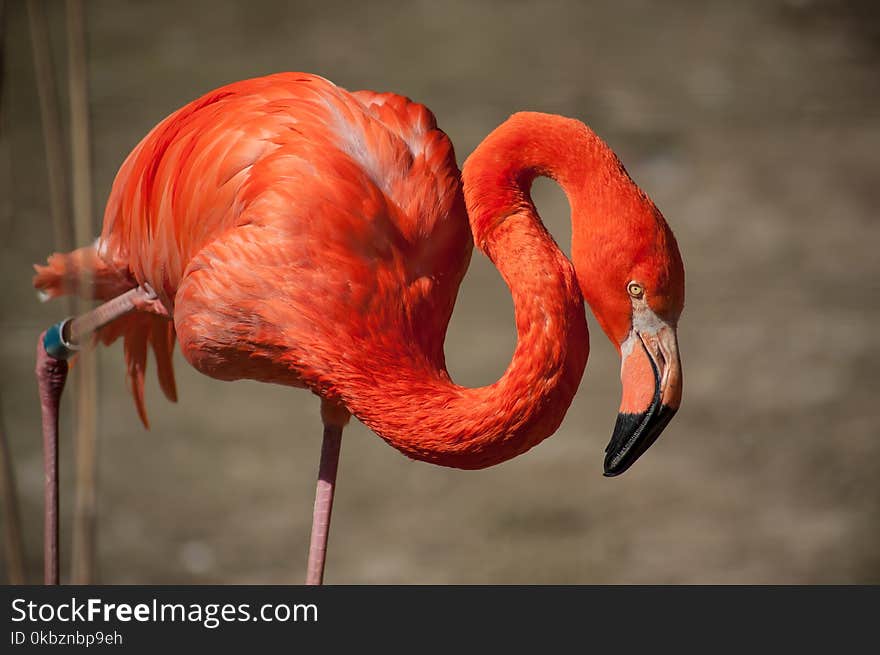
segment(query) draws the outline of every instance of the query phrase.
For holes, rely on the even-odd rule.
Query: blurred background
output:
[[[398,92],[429,105],[456,146],[459,163],[509,114],[524,109],[566,114],[586,122],[616,150],[635,180],[653,197],[678,236],[687,272],[687,303],[679,331],[686,385],[682,409],[653,449],[622,478],[602,478],[602,460],[619,404],[618,358],[590,315],[592,354],[579,392],[558,434],[514,461],[483,471],[457,471],[409,461],[354,420],[344,435],[326,581],[334,583],[880,583],[879,302],[880,15],[875,2],[821,0],[537,2],[130,2],[90,0],[84,6],[96,232],[114,174],[131,147],[164,116],[215,86],[286,69],[318,73],[347,88]],[[176,357],[180,403],[167,403],[148,370],[149,432],[141,427],[125,385],[120,343],[98,354],[97,580],[104,583],[298,583],[303,580],[321,432],[317,398],[305,391],[246,382],[226,383],[208,379]],[[0,405],[19,495],[28,581],[41,579],[42,461],[33,351],[38,332],[65,315],[63,303],[39,304],[30,286],[31,267],[54,249],[44,148],[27,5],[7,0],[0,142]],[[453,315],[445,352],[453,379],[470,387],[491,383],[503,373],[516,345],[510,294],[489,261],[476,252]],[[74,393],[67,393],[62,420],[62,580],[68,579],[74,476],[72,436]],[[45,2],[63,126],[68,129],[65,4]],[[540,180],[533,195],[548,227],[567,251],[570,231],[566,198],[552,182]]]

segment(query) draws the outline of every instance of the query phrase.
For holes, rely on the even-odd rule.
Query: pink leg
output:
[[[324,571],[330,524],[339,459],[343,426],[348,421],[348,414],[343,408],[333,408],[325,400],[322,406],[322,415],[324,419],[324,431],[314,509],[306,579],[306,585],[322,585]]]
[[[58,448],[59,410],[60,398],[67,378],[68,364],[64,359],[57,359],[48,354],[44,346],[45,332],[38,337],[36,375],[38,380],[42,414],[43,445],[44,451],[44,580],[46,585],[59,585],[59,533]]]
[[[41,404],[44,453],[44,488],[45,502],[44,525],[44,578],[47,585],[59,585],[59,516],[58,453],[59,412],[60,398],[64,388],[68,372],[67,358],[73,355],[84,338],[106,324],[136,309],[159,312],[160,305],[155,305],[156,296],[151,289],[135,288],[78,317],[62,321],[40,335],[37,346],[35,373],[38,381]]]

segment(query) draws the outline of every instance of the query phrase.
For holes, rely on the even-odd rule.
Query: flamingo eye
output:
[[[643,286],[637,282],[632,281],[628,285],[627,290],[630,296],[634,298],[641,298],[644,292]]]

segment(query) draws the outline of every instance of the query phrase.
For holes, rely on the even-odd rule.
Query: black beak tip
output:
[[[604,477],[615,477],[623,473],[631,467],[644,452],[656,441],[677,410],[665,405],[658,406],[653,404],[647,411],[641,414],[621,413],[617,419],[612,437],[606,449],[606,454],[604,462]]]
[[[615,470],[610,466],[606,460],[603,476],[608,478],[615,477],[619,475],[624,471],[621,470]]]
[[[610,453],[605,456],[603,476],[609,478],[616,477],[625,472],[634,461],[624,464],[622,459],[618,459]]]

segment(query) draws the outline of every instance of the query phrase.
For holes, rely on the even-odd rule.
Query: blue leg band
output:
[[[64,335],[64,331],[68,324],[73,318],[68,318],[52,326],[46,331],[43,342],[44,348],[49,355],[56,359],[66,360],[73,356],[78,349],[76,345],[72,344],[65,340]]]

